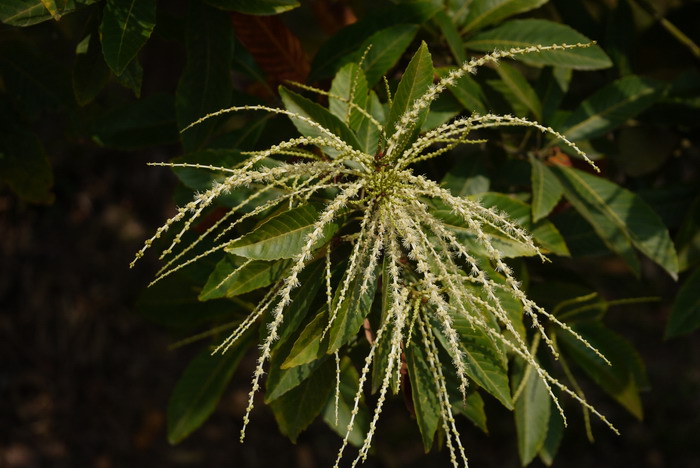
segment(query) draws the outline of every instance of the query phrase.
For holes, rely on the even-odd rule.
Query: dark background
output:
[[[134,302],[153,276],[157,264],[150,255],[133,271],[127,267],[142,242],[174,211],[173,194],[177,181],[167,169],[146,167],[146,162],[166,160],[180,153],[176,146],[137,152],[109,151],[87,141],[65,143],[52,120],[61,119],[61,112],[50,114],[37,123],[46,137],[55,177],[55,202],[47,206],[26,204],[4,187],[0,188],[0,468],[56,467],[262,467],[295,466],[303,468],[332,466],[341,439],[320,422],[314,423],[294,445],[280,435],[270,411],[261,404],[256,405],[245,445],[237,442],[255,355],[249,355],[240,366],[215,415],[200,429],[176,447],[166,441],[165,411],[171,389],[197,346],[167,351],[174,337],[134,313]],[[603,295],[619,297],[621,283],[629,295],[659,294],[662,303],[621,307],[609,312],[609,324],[636,345],[647,365],[652,389],[644,393],[645,421],[638,422],[594,387],[586,387],[592,403],[620,428],[621,437],[594,421],[595,444],[587,443],[578,405],[567,404],[570,423],[554,467],[603,467],[700,468],[700,341],[697,334],[664,343],[662,335],[675,287],[650,268],[639,283],[610,263],[601,271],[591,270]],[[365,467],[449,466],[446,452],[424,455],[418,431],[400,399],[393,400],[382,413],[372,455]],[[491,436],[483,435],[466,420],[460,422],[463,441],[473,468],[519,467],[512,417],[492,399],[486,400]],[[142,53],[145,69],[144,96],[161,89],[173,93],[182,60],[157,34]],[[46,45],[69,64],[72,50],[70,45],[50,40]],[[112,82],[110,92],[119,98],[128,94]]]

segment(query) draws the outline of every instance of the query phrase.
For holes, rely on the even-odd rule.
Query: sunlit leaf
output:
[[[507,50],[514,48],[542,45],[591,43],[589,39],[568,26],[541,19],[524,19],[522,20],[512,20],[504,23],[496,28],[478,34],[468,39],[465,44],[467,48],[478,51],[489,52],[495,50]],[[551,65],[583,70],[591,70],[605,68],[612,66],[611,61],[599,46],[595,45],[590,47],[537,52],[517,56],[517,59],[532,65]]]

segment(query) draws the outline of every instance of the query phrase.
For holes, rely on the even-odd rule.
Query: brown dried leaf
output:
[[[310,70],[310,62],[298,39],[277,16],[256,16],[237,13],[232,13],[231,17],[237,39],[241,42],[252,55],[256,62],[266,73],[270,82],[276,84],[289,80],[301,82],[305,82]]]

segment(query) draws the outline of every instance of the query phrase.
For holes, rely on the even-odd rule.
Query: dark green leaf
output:
[[[272,15],[285,12],[300,6],[299,0],[204,0],[207,4],[226,10],[235,11],[246,14],[255,15]]]
[[[201,289],[197,282],[192,279],[187,275],[180,272],[176,273],[158,282],[141,293],[136,302],[135,307],[138,314],[158,324],[174,328],[193,328],[220,318],[235,316],[238,308],[229,301],[223,299],[208,301],[204,303],[198,300],[198,295]]]
[[[539,452],[539,456],[543,463],[548,466],[551,466],[558,451],[563,436],[564,428],[564,422],[554,402],[551,400],[550,407],[550,415],[546,438],[542,447]]]
[[[233,297],[270,285],[278,280],[290,265],[290,261],[285,260],[274,262],[254,260],[243,265],[241,260],[231,256],[225,256],[216,266],[199,295],[199,300],[204,301],[224,297]]]
[[[19,127],[0,128],[0,180],[7,184],[20,198],[30,203],[50,204],[55,199],[51,189],[53,185],[53,174],[49,160],[39,139],[32,131]]]
[[[461,64],[466,62],[467,58],[463,42],[460,34],[452,18],[444,11],[440,11],[435,15],[434,20],[435,24],[439,27],[443,37],[444,37],[457,64]]]
[[[349,285],[342,302],[339,304],[341,288],[345,280],[345,275],[335,292],[331,306],[333,311],[337,309],[337,315],[328,333],[329,341],[327,353],[332,354],[357,334],[365,318],[369,314],[376,290],[380,265],[373,272],[374,277],[370,279],[366,292],[362,293],[361,287],[366,278],[362,273],[365,272],[369,259],[365,261],[361,262],[354,278],[350,280]]]
[[[674,302],[672,310],[666,328],[665,337],[670,338],[690,333],[700,328],[700,269],[696,269],[684,282]]]
[[[464,24],[461,30],[462,34],[481,29],[485,26],[497,23],[504,19],[517,14],[537,8],[547,2],[547,0],[473,0],[472,2],[463,2],[468,4],[468,14],[464,20]]]
[[[348,126],[325,108],[314,102],[300,95],[280,86],[279,91],[285,106],[287,110],[308,118],[318,123],[335,135],[339,137],[353,148],[357,149],[361,148],[360,144],[355,136]],[[303,135],[313,137],[328,137],[327,133],[299,119],[290,117],[298,131]]]
[[[0,21],[8,25],[24,27],[39,23],[48,20],[52,18],[51,13],[46,9],[41,0],[5,0],[0,5]]]
[[[679,268],[681,272],[697,264],[700,260],[700,197],[697,197],[689,208],[677,235],[676,244],[678,250]]]
[[[635,257],[628,247],[630,243],[666,270],[672,277],[677,278],[678,264],[676,253],[668,232],[656,213],[643,201],[633,193],[611,182],[575,169],[561,166],[553,166],[552,169],[559,179],[566,197],[583,217],[592,225],[600,237],[610,249],[622,255],[627,260]]]
[[[282,370],[306,364],[315,360],[323,356],[327,348],[328,334],[321,341],[321,337],[328,324],[329,319],[327,306],[323,306],[314,319],[306,326],[294,344],[288,356],[281,366]]]
[[[336,423],[335,412],[335,396],[331,394],[323,412],[324,421],[341,437],[345,437],[354,405],[354,401],[359,383],[359,375],[349,358],[344,358],[341,363],[341,369],[340,394],[338,404],[338,418]],[[370,413],[364,401],[361,400],[358,408],[358,412],[355,418],[353,427],[348,438],[349,443],[359,447],[363,444],[366,435],[369,430],[370,420]]]
[[[380,132],[378,128],[368,118],[363,118],[360,123],[357,130],[357,136],[363,151],[372,154],[376,153],[378,147]],[[368,107],[367,110],[374,118],[378,123],[383,124],[385,120],[384,108],[379,100],[378,96],[372,90],[369,95]]]
[[[292,342],[288,344],[277,349],[273,354],[270,361],[270,370],[266,381],[267,391],[265,397],[266,404],[273,401],[297,387],[316,371],[317,369],[329,359],[327,355],[308,363],[293,367],[284,369],[280,367],[286,355],[291,349]]]
[[[465,75],[458,79],[453,86],[447,87],[450,91],[466,110],[482,114],[487,113],[486,98],[480,85],[470,75]],[[437,70],[439,76],[443,77],[451,70],[443,68]]]
[[[205,422],[214,410],[241,360],[248,349],[251,333],[233,348],[224,354],[211,355],[210,349],[206,348],[192,360],[178,381],[174,389],[169,402],[167,415],[168,439],[171,444],[175,444],[181,441]]]
[[[315,229],[315,225],[318,221],[319,212],[315,206],[307,204],[280,213],[267,220],[253,231],[230,244],[225,250],[230,253],[252,259],[261,260],[276,260],[284,258],[293,258],[301,252],[309,235]],[[312,245],[312,250],[319,247],[329,240],[338,229],[338,224],[332,222],[325,225],[321,237]]]
[[[541,120],[542,108],[540,100],[534,90],[522,74],[515,68],[505,63],[501,63],[495,68],[502,80],[496,81],[490,81],[489,84],[502,94],[511,105],[518,116],[526,117],[531,114],[539,121]]]
[[[460,346],[465,358],[465,369],[468,375],[475,383],[495,397],[508,409],[513,409],[509,386],[506,358],[501,349],[495,345],[484,330],[472,324],[460,314],[453,314],[453,328],[457,331],[460,341]]]
[[[489,191],[490,181],[486,173],[484,165],[484,157],[474,154],[469,154],[459,158],[455,164],[445,176],[442,181],[442,185],[449,190],[454,196],[466,196],[478,194]]]
[[[230,20],[224,13],[196,2],[190,2],[187,18],[186,39],[187,63],[178,84],[176,95],[176,112],[179,129],[184,128],[193,122],[211,113],[228,106],[231,100],[232,86],[230,74],[230,68],[232,57],[232,32]],[[210,119],[181,134],[183,145],[186,151],[191,151],[204,146],[220,119]]]
[[[650,106],[661,97],[664,87],[662,83],[646,78],[630,75],[611,83],[580,103],[576,111],[572,114],[563,127],[562,133],[570,140],[574,141],[593,138],[613,129],[639,114]]]
[[[313,61],[310,81],[314,81],[334,75],[337,70],[345,64],[358,58],[358,53],[363,54],[362,46],[369,37],[381,30],[399,24],[420,24],[428,20],[441,9],[440,5],[430,1],[408,1],[378,11],[361,19],[355,23],[342,29],[321,46]]]
[[[549,125],[554,114],[558,110],[564,96],[568,91],[573,71],[569,68],[557,67],[545,67],[542,71],[537,81],[536,87],[536,91],[539,96],[542,103],[542,122]]]
[[[175,126],[174,115],[175,109],[172,95],[156,94],[149,97],[112,109],[106,114],[96,119],[92,124],[91,128],[93,140],[99,144],[107,147],[121,149],[133,149],[166,144],[176,142],[178,138],[178,133]]]
[[[100,26],[100,34],[105,61],[116,75],[121,75],[143,46],[148,40],[156,23],[156,0],[107,0],[103,13],[102,22]]]
[[[441,415],[437,384],[437,379],[431,366],[426,359],[424,351],[420,345],[412,345],[405,350],[408,373],[410,379],[412,399],[417,421],[422,437],[425,453],[429,452],[433,444],[435,433],[440,423]]]
[[[286,307],[284,312],[284,320],[278,329],[279,339],[281,343],[294,333],[303,322],[308,314],[309,309],[314,301],[319,290],[323,283],[318,280],[324,274],[325,264],[325,259],[320,259],[306,266],[299,275],[300,286],[294,289],[290,295],[291,302]]]
[[[32,121],[47,111],[70,107],[74,105],[74,98],[70,78],[69,70],[65,68],[62,63],[55,61],[49,56],[40,56],[35,54],[33,50],[20,43],[7,41],[0,50],[0,70],[6,95],[15,105],[22,114]]]
[[[324,407],[334,387],[335,379],[334,365],[332,359],[327,359],[313,374],[298,386],[271,402],[270,406],[281,431],[295,443],[298,436],[316,417]]]
[[[522,466],[529,464],[543,447],[546,439],[549,424],[551,407],[549,394],[545,385],[534,369],[527,372],[525,365],[521,363],[517,378],[514,378],[513,383],[521,383],[523,378],[528,377],[523,389],[515,403],[515,419],[518,443],[518,451]]]
[[[80,7],[94,3],[98,0],[61,0],[57,2],[52,0],[3,0],[0,4],[0,22],[13,26],[23,27],[33,25],[51,19],[59,20],[61,16],[74,10]]]
[[[533,221],[537,221],[547,216],[558,203],[563,193],[563,189],[557,178],[547,166],[536,158],[531,158],[532,172],[531,171],[532,187],[532,217]]]
[[[466,402],[462,400],[458,393],[454,393],[459,396],[451,400],[454,411],[465,416],[480,429],[485,433],[488,433],[487,422],[487,418],[484,407],[484,402],[479,392],[477,391],[472,391],[467,394]]]
[[[399,24],[379,31],[371,36],[363,43],[358,51],[357,59],[358,61],[362,54],[371,45],[364,62],[363,67],[370,88],[374,86],[398,61],[406,50],[418,31],[419,26],[412,24]]]
[[[87,36],[77,47],[72,79],[73,89],[77,103],[81,106],[88,104],[97,96],[107,83],[110,77],[110,71],[103,58],[98,35],[96,32]]]
[[[570,333],[563,331],[557,333],[563,350],[571,357],[592,380],[615,399],[632,414],[641,420],[643,412],[641,401],[639,395],[639,390],[649,386],[644,365],[638,353],[628,341],[608,328],[598,321],[587,321],[573,324],[572,328],[590,344],[603,354],[609,360],[612,365],[606,363]]]
[[[120,84],[126,88],[132,90],[137,99],[141,97],[141,90],[143,78],[143,69],[137,58],[128,64],[123,73],[117,76],[116,77]]]
[[[545,249],[559,255],[569,256],[569,252],[563,238],[554,225],[546,219],[541,220],[533,224],[530,217],[531,209],[530,205],[517,199],[504,194],[493,192],[488,192],[471,197],[478,200],[485,208],[494,208],[505,213],[510,220],[515,222],[532,233],[534,240]],[[485,253],[483,246],[476,242],[467,223],[449,208],[435,201],[430,211],[450,228],[462,237],[463,241],[468,242],[471,248],[478,252]],[[502,232],[492,228],[486,228],[485,230],[494,246],[506,257],[531,256],[537,254],[534,250],[522,242],[513,240]]]
[[[388,136],[394,133],[402,116],[411,109],[415,101],[423,96],[433,81],[434,72],[431,55],[424,41],[407,66],[396,91],[386,126]],[[425,108],[409,129],[397,143],[394,151],[398,154],[416,138],[424,120],[427,116],[429,109]]]
[[[508,50],[512,48],[521,48],[542,45],[565,44],[590,43],[589,39],[568,26],[541,19],[526,19],[522,20],[511,20],[494,29],[478,34],[465,42],[466,47],[478,51],[489,52],[494,50]],[[537,52],[520,55],[514,58],[533,65],[551,65],[575,69],[588,70],[606,68],[612,65],[610,60],[600,47],[594,45],[589,47]]]
[[[627,127],[620,129],[617,140],[618,153],[611,155],[617,166],[621,168],[626,174],[632,177],[638,177],[650,174],[660,168],[671,156],[678,147],[680,139],[676,132],[669,129],[643,125],[631,127]]]

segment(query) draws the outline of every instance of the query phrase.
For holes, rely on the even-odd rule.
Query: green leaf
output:
[[[345,437],[354,405],[354,401],[359,383],[359,375],[352,363],[350,359],[346,357],[341,362],[340,389],[340,394],[338,402],[338,418],[336,423],[335,412],[335,397],[332,393],[323,411],[323,420],[341,437]],[[371,415],[363,399],[361,400],[355,418],[353,427],[349,435],[348,440],[351,444],[358,447],[362,445],[369,429]]]
[[[175,444],[181,441],[206,421],[216,407],[243,356],[246,354],[252,333],[248,333],[246,338],[232,349],[225,353],[212,355],[210,349],[206,348],[192,360],[178,381],[170,398],[167,414],[167,421],[168,439],[171,444]]]
[[[335,379],[334,365],[332,360],[327,359],[312,375],[298,386],[271,402],[270,405],[281,432],[295,442],[298,436],[316,417],[324,407],[334,387]]]
[[[135,307],[138,314],[157,324],[176,329],[192,329],[204,324],[209,324],[215,320],[226,318],[230,320],[232,315],[236,315],[238,307],[232,307],[231,301],[221,299],[204,302],[198,301],[198,294],[201,288],[199,283],[186,274],[180,271],[158,282],[141,293],[137,299]],[[196,271],[195,276],[202,277]]]
[[[267,391],[265,397],[266,404],[273,401],[297,387],[316,371],[320,366],[326,362],[329,356],[323,356],[320,358],[305,364],[289,368],[281,368],[280,366],[287,354],[290,350],[293,343],[288,343],[287,346],[281,347],[274,352],[270,361],[270,368],[266,383]]]
[[[539,456],[543,463],[548,466],[551,466],[558,451],[563,436],[564,428],[564,422],[554,402],[550,401],[550,414],[546,437],[542,447],[539,452]]]
[[[392,68],[393,68],[409,46],[419,29],[419,25],[409,24],[399,24],[379,31],[368,38],[361,46],[356,57],[358,61],[363,53],[371,45],[363,64],[363,68],[366,75],[369,88],[371,88]]]
[[[700,328],[700,269],[696,269],[684,282],[674,302],[666,328],[665,334],[665,338],[670,338],[690,333],[699,328]]]
[[[454,85],[448,87],[449,90],[462,105],[467,110],[482,114],[488,113],[488,109],[486,105],[486,97],[479,83],[469,75],[465,75],[458,79]],[[437,70],[438,75],[442,78],[452,69],[446,68],[442,68]]]
[[[501,349],[494,344],[485,331],[478,326],[472,324],[460,314],[452,314],[454,328],[460,339],[460,347],[464,355],[465,369],[467,374],[475,383],[495,397],[508,409],[513,409],[513,404],[509,388],[507,361]],[[445,343],[442,334],[438,333],[441,342]]]
[[[460,34],[452,18],[444,11],[440,11],[435,15],[434,20],[435,24],[439,27],[442,34],[457,64],[461,64],[466,62],[467,58],[463,42]]]
[[[592,226],[610,249],[622,255],[627,260],[635,257],[628,247],[630,243],[651,259],[664,268],[673,278],[677,278],[678,264],[676,253],[668,232],[659,217],[643,200],[633,193],[611,182],[575,169],[561,166],[553,166],[552,170],[559,179],[567,199]]]
[[[402,116],[411,109],[415,101],[424,95],[433,81],[434,72],[431,55],[425,42],[424,41],[407,66],[396,91],[386,126],[388,136],[392,135],[396,130]],[[397,143],[395,150],[396,154],[400,154],[403,148],[410,144],[417,136],[423,122],[426,118],[429,111],[426,107],[415,121],[411,123],[411,127]]]
[[[440,405],[438,396],[437,379],[427,360],[423,349],[418,345],[414,345],[405,349],[406,360],[411,386],[411,393],[417,421],[423,441],[425,453],[429,452],[433,444],[435,433],[439,425],[441,417]]]
[[[335,135],[339,137],[353,148],[357,149],[361,149],[360,144],[354,134],[347,125],[325,108],[318,104],[300,95],[280,86],[279,91],[284,104],[287,110],[308,118],[318,123]],[[328,138],[328,134],[313,126],[301,120],[291,117],[290,119],[301,134],[306,136],[315,137],[324,137]],[[333,154],[330,150],[329,153]]]
[[[363,118],[360,123],[357,129],[357,136],[363,151],[369,154],[375,154],[378,149],[378,145],[380,134],[380,130],[368,118]],[[369,95],[368,107],[367,110],[374,118],[378,123],[383,124],[385,120],[384,108],[375,92],[371,91]]]
[[[174,101],[172,95],[160,94],[156,94],[137,101],[127,103],[123,106],[112,108],[105,114],[95,119],[91,126],[92,138],[95,142],[103,146],[118,149],[134,149],[173,143],[178,141],[178,134],[174,119]]]
[[[345,101],[334,97],[329,97],[329,111],[346,124],[352,129],[357,129],[361,123],[365,118],[357,108],[352,108],[346,101],[350,101],[361,109],[366,109],[368,101],[368,86],[364,73],[356,63],[349,63],[340,69],[333,80],[330,91],[331,95],[338,96],[345,99]]]
[[[27,129],[16,126],[0,128],[0,180],[7,184],[20,198],[29,203],[50,204],[54,201],[54,195],[52,191],[53,181],[53,174],[49,160],[39,139],[34,133]]]
[[[284,312],[285,316],[284,320],[278,329],[279,338],[279,342],[283,342],[295,332],[304,321],[323,283],[317,279],[321,278],[325,271],[325,259],[322,258],[306,266],[299,275],[300,286],[293,289],[290,295],[291,301],[286,307]]]
[[[484,402],[479,392],[477,391],[472,391],[467,394],[466,402],[462,400],[460,395],[452,398],[451,402],[454,411],[467,417],[476,426],[485,433],[488,433],[487,422],[487,418],[484,407]]]
[[[187,16],[186,39],[187,63],[178,83],[176,94],[176,112],[178,127],[182,129],[202,117],[228,106],[231,100],[232,86],[230,71],[233,38],[230,20],[225,13],[196,2],[190,2]],[[221,119],[210,119],[181,134],[181,140],[186,151],[192,151],[205,145]]]
[[[485,26],[497,23],[504,19],[517,14],[537,8],[547,2],[547,0],[474,0],[469,2],[468,13],[461,30],[461,34],[481,29]]]
[[[697,197],[690,206],[676,237],[676,244],[678,251],[679,267],[682,272],[700,262],[700,197]]]
[[[520,382],[526,376],[527,380],[521,394],[515,402],[515,419],[518,444],[518,451],[522,466],[529,464],[543,447],[546,439],[549,423],[551,406],[549,394],[545,385],[534,369],[530,369],[529,373],[524,369],[525,365],[520,363],[521,369],[517,372],[518,378],[514,378],[513,383]]]
[[[532,187],[532,218],[535,222],[547,216],[558,203],[563,193],[563,189],[557,178],[547,166],[536,158],[530,158],[532,169],[531,175]]]
[[[224,297],[233,297],[273,284],[281,277],[290,265],[290,261],[286,260],[272,262],[257,260],[249,261],[242,265],[241,260],[229,255],[219,261],[199,295],[199,300],[204,301]]]
[[[593,138],[613,129],[629,120],[648,108],[662,96],[664,88],[663,84],[651,79],[630,75],[617,80],[601,89],[581,103],[562,128],[562,132],[568,139],[573,141]]]
[[[306,364],[315,360],[323,356],[327,348],[328,338],[328,333],[321,341],[321,335],[327,326],[329,317],[327,306],[323,306],[311,322],[309,322],[295,342],[288,356],[281,366],[282,370]]]
[[[121,75],[129,64],[148,40],[154,28],[156,20],[156,0],[107,0],[103,13],[102,22],[100,26],[100,34],[105,61],[116,75]]]
[[[441,183],[446,188],[455,196],[466,196],[478,194],[489,191],[490,181],[487,175],[484,165],[484,157],[477,155],[468,155],[468,157],[459,158],[454,165],[444,177]]]
[[[568,26],[541,19],[526,19],[522,20],[511,20],[494,29],[478,34],[465,42],[467,48],[479,51],[488,52],[495,50],[508,50],[512,48],[521,48],[542,45],[565,44],[590,43],[589,39]],[[577,48],[561,50],[537,52],[519,55],[515,58],[531,65],[550,65],[583,70],[590,70],[606,68],[612,65],[610,60],[600,47],[595,45],[585,48]]]
[[[293,258],[301,252],[315,226],[318,221],[319,212],[314,205],[306,204],[278,214],[267,220],[251,232],[230,244],[225,251],[239,256],[259,260],[276,260],[284,258]],[[338,224],[332,222],[325,225],[321,237],[312,245],[312,250],[319,247],[329,240],[338,229]]]
[[[137,58],[129,63],[123,73],[117,76],[116,77],[120,84],[126,88],[132,90],[137,99],[141,97],[141,90],[143,78],[143,69]]]
[[[3,0],[0,4],[0,22],[13,26],[25,27],[52,19],[59,20],[61,16],[83,6],[94,3],[98,0],[61,0],[58,2],[51,0]]]
[[[110,77],[110,71],[103,58],[98,35],[96,32],[87,36],[78,46],[76,52],[76,57],[73,69],[72,79],[73,89],[77,103],[81,106],[88,104],[96,97],[108,82]]]
[[[486,208],[495,208],[499,211],[504,212],[510,220],[515,222],[530,232],[536,243],[545,249],[559,255],[568,256],[569,252],[563,238],[557,229],[550,221],[543,219],[533,224],[530,219],[531,208],[529,204],[504,194],[492,192],[475,195],[470,198],[477,200]],[[467,223],[447,206],[433,200],[430,212],[445,223],[447,227],[454,231],[476,252],[485,253],[484,247],[476,241]],[[532,256],[537,253],[522,242],[513,240],[502,232],[489,227],[484,227],[486,232],[495,248],[499,250],[504,257]]]
[[[54,61],[51,55],[38,56],[34,50],[19,42],[6,41],[0,49],[0,72],[3,82],[3,94],[13,103],[15,108],[27,119],[34,120],[48,111],[70,108],[74,105],[74,98],[68,69],[64,67],[64,63]]]
[[[332,354],[357,334],[365,318],[369,314],[375,294],[380,268],[379,264],[374,272],[374,278],[369,283],[366,292],[361,293],[361,287],[365,279],[364,273],[370,260],[368,257],[364,262],[360,262],[354,277],[350,282],[342,302],[339,303],[342,284],[346,281],[344,276],[335,292],[331,306],[333,311],[337,309],[337,315],[328,333],[329,341],[327,353]],[[351,273],[346,270],[345,275]]]
[[[208,4],[224,10],[235,11],[246,14],[255,15],[272,15],[282,13],[291,10],[300,6],[299,0],[203,0]]]
[[[495,68],[502,80],[489,82],[489,84],[502,94],[510,103],[517,115],[525,117],[531,113],[540,122],[542,114],[542,107],[539,99],[534,90],[522,74],[515,68],[505,63],[501,63]]]
[[[639,394],[639,389],[648,387],[648,381],[642,360],[638,353],[628,341],[596,320],[572,324],[572,329],[607,358],[612,365],[609,365],[572,335],[564,330],[557,333],[562,348],[594,382],[610,395],[632,414],[641,420],[643,415],[642,405]]]
[[[5,0],[0,5],[0,22],[13,26],[18,26],[23,27],[35,24],[48,20],[52,18],[51,14],[43,4],[41,0]]]
[[[570,68],[556,67],[547,67],[543,69],[538,78],[535,89],[538,95],[541,96],[542,108],[542,122],[549,125],[554,115],[558,109],[564,97],[568,90],[573,72]]]
[[[342,29],[322,45],[314,58],[312,65],[312,71],[309,80],[313,82],[334,75],[337,70],[345,64],[357,59],[364,51],[361,47],[369,37],[381,30],[399,24],[421,24],[428,20],[440,10],[442,6],[430,1],[408,1],[379,10]]]

